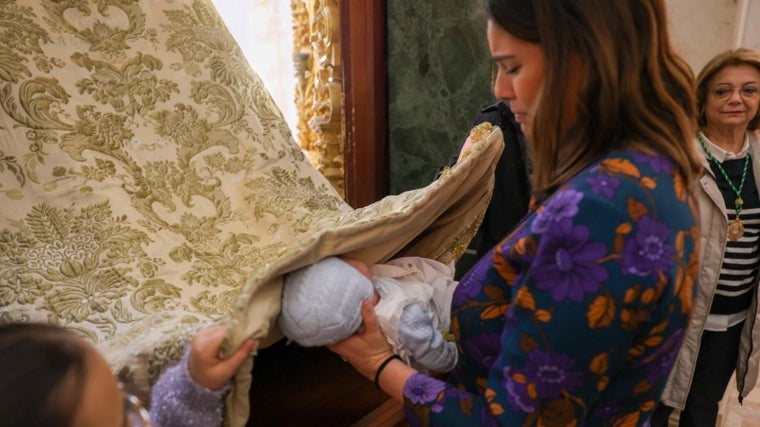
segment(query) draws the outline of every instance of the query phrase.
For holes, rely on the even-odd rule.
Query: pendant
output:
[[[740,219],[738,217],[730,223],[728,227],[728,239],[734,242],[739,240],[743,236],[744,232],[744,227]]]

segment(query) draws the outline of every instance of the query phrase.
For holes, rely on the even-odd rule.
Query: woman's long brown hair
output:
[[[533,120],[531,148],[533,156],[533,185],[538,197],[544,196],[604,154],[615,149],[632,148],[640,151],[662,153],[673,159],[688,185],[696,179],[701,169],[693,144],[696,128],[695,88],[693,75],[689,67],[672,49],[668,33],[664,0],[583,0],[567,1],[545,0],[487,0],[486,10],[495,24],[519,39],[541,44],[546,56],[546,69]],[[583,73],[583,84],[576,96],[566,96],[571,61],[579,62]],[[577,111],[578,121],[564,133],[560,126],[565,111]]]

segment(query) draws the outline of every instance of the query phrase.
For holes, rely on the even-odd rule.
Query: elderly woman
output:
[[[660,405],[653,418],[652,426],[666,426],[675,408],[680,409],[679,426],[715,426],[719,403],[735,370],[740,402],[754,387],[757,379],[760,344],[760,325],[758,321],[757,284],[760,255],[758,251],[760,232],[760,198],[757,193],[760,180],[760,140],[757,130],[760,119],[758,108],[760,88],[760,53],[742,48],[718,54],[707,64],[698,76],[697,99],[700,112],[697,149],[703,157],[704,171],[698,185],[702,236],[701,266],[695,311]]]

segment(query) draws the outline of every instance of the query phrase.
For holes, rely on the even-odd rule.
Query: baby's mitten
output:
[[[453,369],[457,360],[457,353],[455,344],[444,339],[442,333],[434,327],[433,314],[430,310],[424,310],[417,302],[404,307],[400,320],[398,333],[400,344],[411,353],[413,361],[430,371],[439,372],[447,372]]]

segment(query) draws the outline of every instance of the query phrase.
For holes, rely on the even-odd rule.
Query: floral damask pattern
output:
[[[208,0],[0,0],[0,321],[43,321],[61,324],[96,344],[122,378],[146,390],[168,362],[179,358],[187,338],[198,325],[222,321],[232,326],[228,344],[233,347],[244,338],[263,339],[277,334],[270,327],[279,309],[279,276],[315,257],[333,255],[333,251],[356,251],[369,262],[384,261],[411,244],[411,254],[454,260],[486,206],[494,161],[501,147],[497,130],[484,136],[482,155],[450,175],[458,188],[446,189],[445,178],[427,188],[393,197],[354,211],[309,163],[293,139],[284,119]],[[425,234],[425,229],[451,210],[457,216]],[[470,206],[459,211],[448,208],[458,203]],[[232,390],[246,397],[248,390]]]
[[[151,245],[151,234],[164,231],[180,235],[185,241],[172,252],[174,262],[196,261],[188,280],[209,286],[230,285],[216,265],[255,264],[267,254],[267,246],[252,248],[258,239],[223,232],[227,224],[240,222],[242,215],[235,212],[223,188],[225,176],[238,176],[253,164],[247,156],[261,149],[250,144],[242,151],[240,141],[254,133],[250,126],[260,117],[245,110],[256,103],[251,95],[265,93],[251,72],[239,68],[227,72],[214,65],[211,52],[240,58],[239,52],[212,7],[201,1],[166,11],[137,2],[101,1],[90,4],[81,1],[41,2],[29,7],[22,2],[5,1],[0,25],[5,28],[2,48],[9,60],[2,61],[3,130],[2,190],[8,199],[24,201],[45,192],[45,199],[73,191],[71,205],[60,207],[31,203],[27,216],[8,217],[16,226],[3,231],[19,235],[5,239],[4,245],[13,245],[14,240],[29,240],[22,251],[10,247],[2,254],[26,276],[41,277],[44,282],[75,284],[91,303],[75,310],[59,308],[56,302],[48,305],[65,322],[83,320],[90,311],[100,312],[99,296],[126,297],[125,289],[138,286],[131,274],[138,271],[140,277],[153,278],[165,265],[166,260],[152,259],[143,248]],[[184,89],[174,80],[175,70],[165,74],[165,62],[152,54],[163,42],[168,52],[183,43],[182,56],[173,63],[184,68],[195,63],[194,80]],[[69,63],[56,59],[57,68],[76,73],[76,79],[65,83],[55,77],[56,67],[30,67],[28,56],[71,59]],[[105,190],[122,190],[121,197],[104,201],[99,195]],[[270,146],[282,145],[290,135],[283,133]],[[65,39],[67,50],[51,43],[51,39]],[[204,26],[188,25],[192,17],[204,20]],[[207,53],[188,57],[186,47],[201,53]],[[111,218],[114,204],[121,215]],[[29,140],[24,151],[17,142]],[[228,76],[242,76],[233,82]],[[245,89],[234,96],[233,89]],[[166,41],[157,36],[162,31]]]
[[[5,198],[0,233],[0,309],[3,319],[49,321],[71,328],[100,346],[112,362],[126,349],[116,344],[126,328],[136,329],[168,310],[182,312],[187,325],[196,326],[229,314],[252,271],[281,254],[286,245],[260,236],[260,225],[249,221],[248,205],[240,200],[238,184],[264,161],[295,154],[288,130],[258,78],[252,73],[212,5],[200,0],[189,3],[125,1],[3,1],[0,10],[0,195]],[[336,208],[341,202],[320,176],[297,162],[290,163],[291,182],[257,182],[256,190],[264,196],[266,186],[298,188],[305,183]],[[292,199],[265,199],[270,208],[291,213],[291,219],[276,218],[277,225],[304,233],[312,222],[309,205],[293,216]],[[130,352],[161,352],[158,337],[171,331],[159,327],[142,340],[128,344]],[[191,331],[171,326],[180,342]],[[148,371],[159,371],[160,366],[148,366]],[[259,223],[275,220],[259,217]]]

